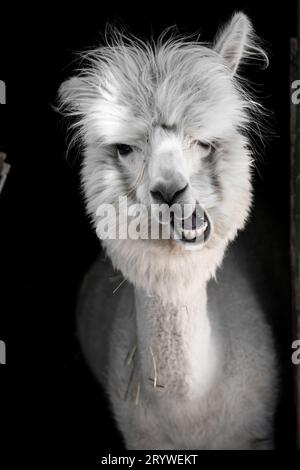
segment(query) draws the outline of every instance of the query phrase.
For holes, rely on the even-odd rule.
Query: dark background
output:
[[[52,109],[59,84],[71,74],[74,67],[74,52],[99,43],[107,21],[126,24],[136,34],[147,37],[151,34],[157,35],[166,27],[176,23],[182,32],[193,32],[201,29],[203,40],[211,40],[220,24],[239,8],[249,14],[259,35],[265,40],[270,56],[270,66],[267,71],[260,71],[253,67],[244,72],[254,81],[261,100],[274,114],[272,119],[274,134],[264,149],[264,157],[259,159],[255,180],[256,206],[262,214],[266,209],[271,219],[272,234],[266,227],[261,240],[261,250],[269,250],[269,240],[274,239],[279,262],[269,271],[282,313],[274,318],[276,339],[284,373],[280,408],[277,417],[277,448],[294,448],[294,417],[290,355],[291,336],[290,327],[289,242],[289,110],[290,98],[289,63],[289,38],[296,35],[296,2],[202,2],[198,0],[177,6],[165,3],[134,6],[127,3],[122,7],[108,7],[103,1],[78,7],[74,1],[71,11],[64,13],[53,5],[22,9],[18,6],[12,15],[2,15],[0,35],[0,78],[7,84],[7,105],[0,107],[0,150],[6,150],[12,168],[0,198],[0,269],[2,280],[0,286],[0,338],[7,344],[7,366],[0,366],[1,398],[0,417],[2,434],[0,446],[37,447],[74,447],[120,448],[121,441],[111,421],[106,400],[84,362],[76,338],[75,311],[76,295],[83,275],[99,250],[99,245],[88,224],[78,189],[78,173],[80,157],[74,150],[66,159],[65,129],[61,117]]]

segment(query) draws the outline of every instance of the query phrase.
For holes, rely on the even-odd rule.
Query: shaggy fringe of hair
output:
[[[100,97],[99,86],[105,92],[109,86],[108,77],[113,76],[113,70],[120,81],[126,87],[125,80],[139,77],[142,85],[135,81],[135,87],[145,86],[146,81],[145,77],[151,69],[153,80],[159,81],[162,73],[167,72],[175,61],[178,73],[180,70],[186,78],[191,70],[195,71],[195,63],[198,58],[206,58],[211,60],[217,69],[220,59],[219,55],[212,47],[216,42],[208,44],[199,41],[199,32],[192,35],[181,35],[174,26],[167,29],[156,39],[144,40],[108,23],[105,31],[103,45],[94,49],[80,53],[80,66],[76,69],[77,79],[70,79],[67,86],[62,85],[59,92],[58,111],[71,120],[68,130],[68,152],[73,145],[83,143],[89,125],[87,116],[88,108],[93,106],[95,98]],[[252,153],[259,155],[259,151],[264,144],[266,136],[270,135],[271,129],[268,123],[269,113],[255,98],[251,84],[238,72],[233,77],[235,87],[241,98],[243,118],[239,125],[240,131],[246,133],[250,138]],[[240,62],[242,66],[253,62],[267,68],[268,58],[262,47],[261,41],[257,38],[249,22],[249,27]],[[122,73],[118,73],[119,67],[123,67]],[[137,75],[137,67],[141,73]],[[140,103],[141,107],[146,104]]]

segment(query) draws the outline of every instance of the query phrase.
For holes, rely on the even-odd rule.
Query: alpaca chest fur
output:
[[[252,199],[251,181],[254,157],[248,134],[256,132],[260,135],[259,118],[264,111],[247,89],[247,82],[239,76],[241,65],[255,59],[268,62],[246,14],[236,13],[210,45],[179,36],[143,42],[116,32],[109,43],[86,55],[87,66],[60,87],[60,107],[73,120],[74,139],[80,140],[84,147],[81,178],[87,211],[107,258],[97,260],[86,276],[79,298],[78,309],[79,336],[82,349],[89,365],[108,395],[116,423],[122,433],[126,447],[133,449],[256,449],[272,447],[274,414],[277,394],[277,367],[271,330],[265,319],[267,313],[261,294],[265,288],[256,289],[252,280],[259,278],[259,262],[253,262],[249,248],[239,239],[227,250],[228,246],[244,227],[249,215]],[[104,208],[112,210],[103,224]],[[167,238],[162,235],[164,227],[169,229]],[[121,208],[119,202],[125,198],[127,204]],[[155,222],[159,230],[152,231]]]
[[[116,420],[124,436],[127,448],[168,449],[256,449],[272,447],[272,415],[277,396],[276,377],[276,358],[273,351],[273,342],[270,329],[264,320],[261,302],[256,296],[250,281],[236,265],[235,260],[241,256],[241,247],[237,243],[226,258],[217,283],[213,280],[208,284],[206,305],[206,289],[202,301],[203,312],[199,296],[204,290],[199,288],[195,300],[199,308],[181,308],[166,306],[152,298],[146,298],[127,283],[120,288],[117,295],[112,295],[113,286],[109,278],[113,270],[109,262],[97,261],[87,276],[81,292],[79,310],[79,331],[84,353],[92,369],[107,392],[113,405]],[[154,369],[150,346],[155,359],[156,373]],[[153,382],[155,375],[157,380],[156,389]]]

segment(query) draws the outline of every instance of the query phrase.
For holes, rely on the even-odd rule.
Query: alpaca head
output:
[[[238,73],[241,63],[253,57],[265,57],[263,51],[257,46],[251,24],[245,14],[237,13],[220,32],[211,46],[181,38],[160,39],[157,43],[125,38],[120,34],[114,34],[111,43],[89,54],[87,68],[83,68],[78,75],[63,84],[60,91],[62,108],[74,119],[75,136],[81,140],[84,150],[82,169],[82,179],[88,212],[97,226],[97,209],[103,204],[116,204],[119,196],[128,195],[128,206],[138,203],[149,209],[155,203],[187,203],[194,207],[198,203],[205,210],[201,228],[202,242],[197,244],[197,250],[190,250],[197,237],[198,226],[191,226],[179,242],[172,240],[133,239],[105,239],[103,243],[114,263],[133,283],[149,285],[164,276],[164,281],[183,273],[186,280],[201,266],[204,278],[209,278],[222,258],[226,245],[245,224],[251,201],[251,151],[246,131],[256,122],[254,116],[260,109],[245,91]],[[153,216],[143,214],[139,215],[150,224]]]

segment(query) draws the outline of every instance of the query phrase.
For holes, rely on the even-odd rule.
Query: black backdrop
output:
[[[112,423],[105,398],[85,365],[76,339],[75,310],[76,295],[82,276],[98,251],[98,243],[87,222],[78,189],[78,175],[79,159],[75,151],[66,159],[65,131],[61,118],[52,110],[59,84],[71,74],[75,51],[97,44],[107,21],[124,22],[134,33],[144,36],[157,35],[167,26],[177,24],[182,32],[193,32],[201,28],[203,40],[211,40],[218,26],[238,8],[249,14],[259,35],[266,41],[270,54],[270,67],[266,72],[250,70],[251,79],[262,85],[257,87],[263,101],[274,113],[275,138],[267,145],[264,161],[260,162],[255,184],[257,201],[268,199],[278,214],[278,223],[282,226],[280,248],[283,252],[284,287],[289,298],[288,273],[289,171],[289,37],[296,34],[296,2],[195,1],[184,4],[151,4],[108,6],[102,1],[78,6],[74,1],[70,12],[51,6],[15,8],[13,14],[2,16],[0,34],[0,79],[7,83],[7,104],[0,107],[0,150],[6,150],[12,169],[0,198],[0,263],[2,280],[0,286],[0,338],[7,344],[7,366],[0,366],[1,388],[0,418],[3,435],[0,446],[45,447],[63,447],[95,445],[99,448],[117,448],[122,445]],[[279,419],[278,447],[287,448],[293,446],[293,413],[291,379],[289,367],[290,323],[287,309],[285,320],[276,325],[282,350],[288,384],[282,396],[284,404]]]

